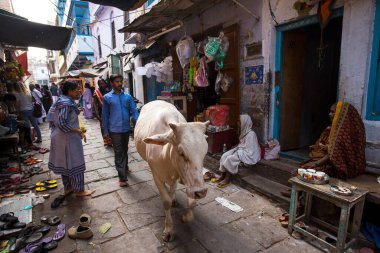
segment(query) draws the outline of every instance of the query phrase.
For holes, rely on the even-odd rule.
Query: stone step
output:
[[[287,197],[280,193],[284,192],[288,192],[290,195],[290,190],[291,188],[282,184],[277,183],[271,180],[256,174],[251,175],[236,179],[241,182],[238,183],[244,188],[245,188],[249,190],[254,190],[263,194],[276,201],[289,203],[290,201],[290,197]]]

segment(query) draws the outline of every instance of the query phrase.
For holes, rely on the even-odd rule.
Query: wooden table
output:
[[[305,182],[295,177],[290,179],[292,187],[289,215],[289,223],[288,230],[289,234],[292,234],[294,230],[308,237],[316,240],[331,250],[331,252],[343,253],[348,248],[352,245],[359,233],[365,198],[368,191],[357,188],[351,196],[345,196],[334,194],[330,189],[330,185],[348,186],[342,181],[335,179],[330,179],[330,184],[318,185]],[[337,228],[324,221],[311,216],[312,199],[313,195],[336,205],[341,208],[339,227]],[[310,222],[310,220],[328,228],[337,231],[337,239],[336,246],[332,245],[303,229],[297,224],[299,221]],[[300,192],[305,192],[306,196],[305,213],[296,218],[297,214],[298,201]],[[355,207],[353,219],[351,226],[350,241],[346,243],[351,207]]]

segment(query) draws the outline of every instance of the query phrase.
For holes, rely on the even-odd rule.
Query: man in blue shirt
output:
[[[130,123],[130,116],[133,116],[134,123],[136,123],[139,116],[134,102],[131,96],[122,90],[122,81],[123,79],[121,75],[111,75],[110,80],[113,89],[103,97],[102,116],[102,120],[104,135],[106,137],[111,136],[115,154],[115,163],[119,178],[119,183],[121,187],[127,187],[128,185],[127,181],[128,163],[128,152],[129,132],[131,128]]]

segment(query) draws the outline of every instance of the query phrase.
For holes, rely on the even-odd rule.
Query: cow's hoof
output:
[[[176,236],[172,233],[163,233],[162,238],[164,242],[170,242],[174,241],[175,237]]]
[[[172,207],[179,207],[179,203],[175,200],[173,200],[172,203]]]

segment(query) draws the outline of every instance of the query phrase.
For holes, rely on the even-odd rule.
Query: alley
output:
[[[174,242],[165,244],[159,239],[164,225],[164,212],[148,166],[141,158],[136,151],[133,141],[130,142],[129,159],[132,172],[129,181],[131,186],[127,188],[120,188],[114,166],[113,150],[109,148],[104,148],[100,134],[98,120],[83,120],[88,130],[87,142],[84,146],[87,170],[85,174],[86,186],[97,190],[93,196],[82,199],[71,197],[58,209],[50,209],[50,203],[62,190],[62,184],[59,180],[59,189],[43,204],[34,207],[33,214],[33,219],[37,224],[41,215],[59,215],[68,228],[78,223],[79,216],[83,213],[89,213],[92,217],[92,228],[95,236],[89,240],[71,240],[67,236],[59,243],[59,247],[54,252],[60,252],[64,253],[75,252],[87,253],[92,252],[112,253],[121,252],[189,252],[193,253],[212,252],[308,252],[312,253],[320,251],[301,240],[297,240],[289,236],[286,229],[282,228],[277,220],[283,211],[274,203],[258,194],[252,193],[233,185],[221,190],[216,188],[212,183],[208,184],[208,193],[205,199],[198,201],[198,205],[195,209],[195,220],[188,224],[181,224],[180,218],[186,204],[186,197],[182,186],[177,191],[177,196],[180,206],[173,209],[173,215],[176,237]],[[245,209],[237,214],[227,208],[220,205],[215,201],[215,197],[224,197]],[[48,154],[43,156],[45,173],[34,177],[33,181],[49,178],[47,167]],[[49,147],[49,130],[47,124],[43,124],[43,146]],[[104,235],[98,231],[99,226],[109,221],[113,227]]]

